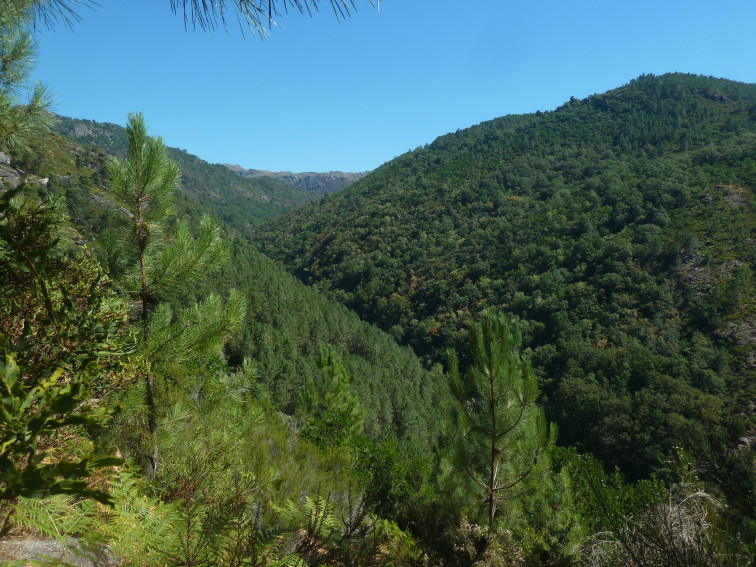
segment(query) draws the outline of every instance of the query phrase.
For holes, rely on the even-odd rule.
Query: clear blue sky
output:
[[[326,0],[313,18],[291,11],[264,41],[240,34],[235,22],[224,32],[185,31],[183,19],[171,13],[169,0],[102,0],[102,6],[80,10],[84,20],[71,31],[63,27],[38,31],[39,55],[35,75],[55,91],[57,113],[73,117],[125,124],[127,112],[143,112],[149,132],[212,163],[236,163],[248,168],[296,171],[365,171],[448,132],[503,115],[552,110],[572,96],[580,98],[621,86],[642,73],[690,72],[756,83],[756,0],[619,1],[382,0],[379,13],[365,0],[355,0],[358,11],[339,25]]]

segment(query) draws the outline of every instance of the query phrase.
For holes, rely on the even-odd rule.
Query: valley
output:
[[[697,74],[643,75],[605,93],[568,101],[552,110],[504,116],[441,136],[368,172],[275,172],[211,163],[151,136],[140,113],[129,114],[126,127],[50,114],[43,104],[14,105],[2,82],[0,108],[0,309],[0,560],[14,559],[5,543],[47,538],[98,565],[297,565],[442,567],[651,565],[752,566],[756,542],[756,85]],[[13,17],[0,15],[0,32],[13,28]]]

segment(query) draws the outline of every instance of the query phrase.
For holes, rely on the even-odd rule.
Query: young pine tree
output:
[[[180,167],[169,158],[161,139],[148,137],[142,114],[130,114],[127,128],[128,154],[125,160],[112,159],[108,168],[111,179],[112,194],[125,211],[118,235],[118,245],[132,265],[123,282],[141,309],[141,339],[142,369],[140,373],[144,381],[148,429],[153,444],[152,455],[147,455],[153,475],[157,468],[157,413],[154,371],[169,358],[174,360],[213,350],[227,333],[243,319],[244,303],[240,295],[234,292],[226,306],[214,295],[175,318],[167,305],[159,305],[178,286],[190,283],[204,273],[220,266],[226,260],[227,252],[216,224],[208,217],[201,219],[198,236],[193,237],[186,223],[178,221],[172,231],[168,231],[173,209],[173,195],[180,179]]]
[[[450,352],[449,387],[457,402],[453,438],[457,460],[473,481],[483,489],[488,509],[489,528],[493,528],[498,503],[504,498],[510,497],[517,488],[536,468],[539,457],[553,440],[541,409],[535,403],[538,393],[536,379],[528,360],[520,354],[521,333],[517,324],[508,320],[498,312],[489,309],[484,311],[482,320],[470,328],[469,335],[471,363],[463,377],[460,373],[456,353]]]
[[[302,394],[300,400],[300,409],[305,415],[302,434],[322,448],[343,446],[356,435],[362,433],[364,409],[358,397],[350,388],[350,379],[339,356],[332,347],[326,346],[319,349],[317,356],[317,364],[323,373],[323,384],[319,389],[312,383]]]

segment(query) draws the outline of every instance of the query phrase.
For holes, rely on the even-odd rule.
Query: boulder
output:
[[[4,167],[0,166],[0,184],[4,185],[9,188],[14,190],[21,182],[20,175],[17,171],[13,169],[8,167]]]

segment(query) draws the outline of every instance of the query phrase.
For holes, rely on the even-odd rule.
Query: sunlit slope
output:
[[[319,197],[315,193],[288,185],[282,181],[269,177],[243,178],[221,164],[210,164],[182,149],[168,148],[169,156],[180,164],[182,171],[181,190],[177,196],[180,202],[188,201],[179,208],[185,208],[190,212],[197,207],[210,212],[233,228],[243,230],[279,216]],[[122,127],[114,124],[58,117],[54,130],[66,137],[83,145],[78,151],[85,156],[88,151],[103,152],[111,156],[124,157],[127,151],[126,130]]]
[[[756,218],[756,86],[690,75],[644,76],[608,93],[568,102],[553,112],[504,117],[438,138],[433,143],[389,162],[350,188],[267,224],[257,235],[260,248],[306,282],[315,284],[432,361],[444,361],[444,349],[463,346],[466,325],[485,306],[498,306],[521,319],[546,398],[549,417],[560,425],[560,440],[590,451],[632,474],[648,472],[681,441],[691,446],[712,431],[725,432],[733,441],[752,426],[753,410],[745,410],[753,399],[755,310],[753,277]]]

